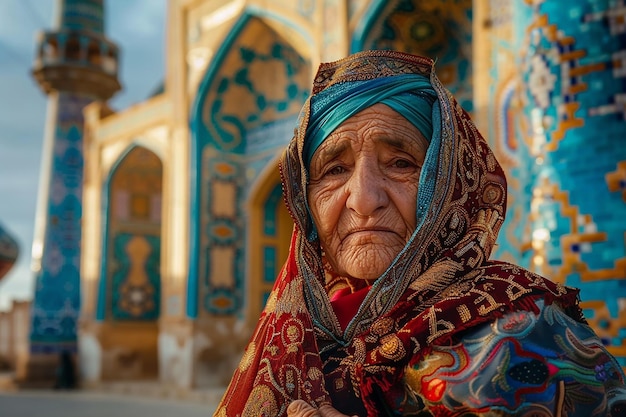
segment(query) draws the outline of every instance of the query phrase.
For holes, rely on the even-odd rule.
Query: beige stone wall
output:
[[[203,79],[213,63],[220,48],[246,16],[254,16],[255,22],[250,31],[270,30],[282,37],[309,64],[311,79],[320,62],[339,59],[349,53],[350,33],[356,32],[372,1],[326,0],[296,1],[284,0],[169,0],[167,12],[165,90],[163,94],[118,113],[110,114],[97,103],[86,109],[84,210],[82,270],[83,297],[79,337],[82,375],[89,383],[147,375],[164,383],[186,388],[224,385],[228,382],[250,337],[261,309],[260,296],[271,285],[260,281],[263,260],[250,254],[247,264],[246,287],[250,293],[243,315],[236,317],[213,316],[200,310],[197,320],[186,317],[189,260],[190,156],[192,136],[189,127],[192,110]],[[161,318],[151,328],[96,320],[103,237],[103,187],[113,165],[131,144],[141,144],[157,154],[163,162],[163,192],[161,265],[162,293]],[[245,201],[250,230],[263,221],[260,209],[263,199],[279,180],[273,173],[279,152],[253,186]],[[257,232],[251,231],[246,237],[247,253],[253,253],[249,246],[259,245],[262,239]],[[289,222],[285,212],[280,221]],[[222,207],[227,211],[234,207]]]
[[[163,94],[118,113],[110,114],[98,102],[85,109],[85,180],[83,192],[83,230],[81,264],[82,307],[79,330],[79,361],[83,381],[91,386],[108,380],[156,379],[159,375],[159,358],[158,353],[159,323],[135,321],[113,322],[106,313],[103,321],[96,318],[103,260],[106,212],[102,210],[105,200],[105,188],[111,171],[130,148],[140,146],[150,150],[162,161],[163,173],[160,273],[161,277],[162,305],[161,309],[165,314],[182,315],[184,288],[183,279],[187,272],[180,260],[184,255],[186,240],[186,218],[182,213],[186,205],[185,164],[187,148],[175,142],[176,137],[171,130],[171,101],[167,95]]]
[[[192,118],[191,107],[196,99],[200,84],[221,46],[244,16],[253,15],[282,37],[304,58],[310,62],[312,76],[320,62],[338,59],[346,55],[349,49],[349,33],[368,6],[368,1],[352,5],[353,20],[348,22],[348,0],[320,0],[307,2],[248,0],[223,1],[175,0],[170,2],[167,43],[166,93],[170,99],[173,112],[170,129],[180,135],[179,139],[184,143],[191,139],[186,124]],[[262,306],[250,300],[244,317],[215,317],[201,313],[197,320],[191,321],[178,316],[165,314],[160,320],[159,351],[161,379],[185,386],[211,386],[226,383],[234,370],[255,325]],[[256,293],[267,289],[255,284],[259,279],[256,269],[262,268],[262,262],[253,257],[245,261],[250,265],[247,281],[248,289]],[[251,194],[248,206],[251,222],[255,221],[255,196],[278,179],[268,177],[267,182],[261,181]],[[254,245],[258,238],[252,231],[248,245]],[[188,254],[178,254],[173,259],[188,259]],[[182,297],[177,305],[184,310],[186,302]],[[164,248],[163,259],[172,259]],[[259,299],[258,294],[250,294],[249,300]],[[166,231],[163,236],[167,241],[168,236]],[[164,292],[165,301],[169,292]],[[182,260],[181,266],[188,267]]]
[[[13,315],[8,311],[6,312],[0,312],[0,370],[5,370],[11,367],[13,356],[13,341],[11,317]]]
[[[171,212],[173,201],[167,194],[172,188],[173,177],[184,175],[185,170],[174,171],[169,163],[179,154],[172,140],[170,125],[171,106],[167,96],[161,95],[134,106],[122,112],[111,114],[104,112],[101,104],[95,103],[85,109],[85,173],[83,191],[83,227],[81,263],[82,289],[81,316],[86,319],[95,317],[98,286],[100,275],[103,233],[103,188],[114,164],[119,161],[129,148],[136,145],[143,146],[156,154],[163,162],[164,177],[163,182],[163,213]],[[170,228],[170,224],[164,224],[164,228]],[[184,246],[183,237],[180,244]],[[166,269],[162,274],[168,274]]]
[[[14,301],[10,313],[11,317],[12,329],[13,357],[13,366],[15,370],[15,375],[18,379],[26,375],[26,368],[29,356],[29,342],[30,320],[30,315],[31,301]]]
[[[123,323],[105,322],[100,328],[100,338],[102,350],[102,380],[139,380],[155,378],[158,376],[158,367],[157,348],[158,330],[157,323]]]
[[[17,363],[27,355],[28,351],[28,340],[30,324],[30,301],[21,301],[13,300],[10,310],[0,313],[0,367],[6,367],[10,369],[15,369]]]

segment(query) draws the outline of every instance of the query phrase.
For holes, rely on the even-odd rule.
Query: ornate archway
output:
[[[160,269],[163,166],[158,156],[144,147],[134,146],[127,151],[112,169],[105,192],[106,210],[104,229],[104,250],[96,316],[107,330],[101,332],[101,342],[103,354],[102,379],[134,379],[158,376],[157,341],[161,299],[161,274]]]

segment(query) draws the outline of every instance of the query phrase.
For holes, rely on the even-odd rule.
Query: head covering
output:
[[[311,98],[311,116],[306,130],[304,146],[304,154],[305,166],[309,167],[311,159],[317,148],[339,125],[352,116],[365,109],[377,103],[385,104],[403,116],[417,128],[429,143],[432,135],[432,104],[436,99],[436,95],[427,77],[416,74],[404,74],[399,76],[379,78],[365,81],[355,81],[336,84],[322,91]]]
[[[387,398],[404,395],[402,380],[406,365],[421,359],[433,343],[444,343],[463,330],[491,321],[508,311],[523,309],[536,311],[535,299],[543,299],[548,305],[557,299],[563,306],[576,306],[577,293],[515,266],[488,260],[505,213],[506,185],[504,174],[491,150],[466,113],[436,77],[430,59],[392,51],[366,51],[320,66],[314,81],[312,96],[304,105],[295,135],[282,157],[280,167],[286,204],[295,224],[289,256],[279,275],[249,344],[217,411],[215,416],[284,416],[291,400],[302,399],[316,406],[331,404],[345,414],[376,416],[390,405]],[[408,73],[427,78],[437,97],[432,109],[432,136],[419,181],[417,227],[406,245],[389,267],[373,284],[351,322],[342,329],[332,307],[328,292],[329,279],[335,279],[324,261],[319,240],[305,238],[314,228],[307,207],[307,137],[311,125],[324,118],[314,104],[321,93],[341,84],[402,77]]]
[[[426,76],[419,74],[402,74],[402,75],[377,78],[370,80],[348,81],[335,84],[311,97],[310,104],[310,119],[305,131],[303,156],[305,169],[308,171],[314,153],[327,137],[340,125],[349,118],[363,110],[375,104],[380,103],[384,104],[400,114],[421,132],[424,138],[430,143],[433,133],[432,110],[437,97],[435,92]],[[312,225],[308,235],[311,240],[317,238],[317,229],[311,220]]]

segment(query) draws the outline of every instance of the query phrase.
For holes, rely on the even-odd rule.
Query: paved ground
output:
[[[35,390],[31,391],[4,392],[0,390],[0,417],[33,417],[37,416],[48,417],[154,417],[211,417],[216,407],[205,404],[170,400],[150,399],[142,397],[85,391],[72,391]]]

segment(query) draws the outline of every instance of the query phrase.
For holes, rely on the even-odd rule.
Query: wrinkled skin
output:
[[[308,404],[302,400],[297,400],[292,402],[289,406],[287,410],[287,416],[290,417],[350,417],[341,413],[332,407],[327,405],[324,405],[317,409]]]
[[[416,213],[418,182],[428,144],[418,129],[401,115],[380,102],[360,112],[348,119],[330,134],[313,155],[309,169],[308,203],[318,232],[322,249],[335,272],[343,276],[360,279],[376,279],[382,274],[405,245],[416,227]]]
[[[383,104],[376,104],[351,117],[334,130],[313,155],[309,169],[308,203],[317,229],[321,245],[327,259],[336,273],[352,278],[372,280],[380,276],[404,247],[416,227],[416,214],[418,183],[428,144],[419,130],[401,115]],[[327,404],[317,409],[300,399],[291,403],[288,409],[288,417],[347,417]]]

